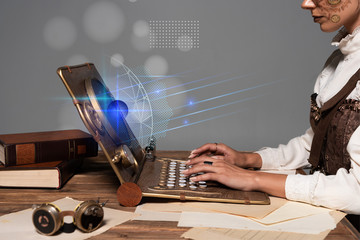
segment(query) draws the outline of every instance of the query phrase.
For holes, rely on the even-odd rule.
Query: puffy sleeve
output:
[[[360,127],[358,127],[351,137],[346,150],[349,152],[351,160],[351,167],[348,172],[345,168],[340,168],[335,175],[329,175],[327,176],[316,171],[313,175],[289,175],[287,178],[285,188],[286,198],[291,200],[300,201],[323,206],[344,211],[351,214],[360,214]]]
[[[257,153],[261,155],[262,161],[262,169],[276,169],[280,170],[297,169],[309,165],[308,161],[312,140],[314,133],[310,127],[303,135],[292,139],[285,145],[281,144],[276,148],[271,148],[267,147],[260,149]]]

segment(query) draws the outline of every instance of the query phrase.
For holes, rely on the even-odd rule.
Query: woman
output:
[[[360,22],[360,0],[303,0],[302,9],[310,10],[315,22],[319,24],[322,31],[331,32],[342,28],[333,40],[332,44],[340,48],[331,55],[317,79],[312,97],[311,114],[311,126],[304,135],[295,138],[289,141],[287,145],[281,145],[277,148],[265,148],[253,153],[236,151],[223,144],[206,144],[192,151],[187,164],[193,167],[183,172],[187,175],[199,172],[206,172],[190,179],[194,181],[214,180],[235,189],[260,191],[292,200],[305,202],[340,210],[354,214],[360,214],[360,80]],[[312,175],[280,175],[248,170],[245,168],[278,169],[296,169],[312,164]]]

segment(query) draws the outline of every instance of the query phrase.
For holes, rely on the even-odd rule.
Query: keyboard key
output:
[[[190,190],[196,190],[197,188],[197,186],[193,185],[191,185],[189,186]]]

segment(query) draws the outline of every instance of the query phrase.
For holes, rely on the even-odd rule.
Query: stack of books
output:
[[[10,134],[0,135],[0,187],[22,187],[45,188],[61,188],[74,174],[80,168],[83,158],[97,156],[98,150],[98,145],[91,135],[80,130],[63,130],[61,131],[38,132],[30,133]]]

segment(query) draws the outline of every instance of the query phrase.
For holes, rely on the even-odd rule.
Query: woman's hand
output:
[[[260,155],[256,153],[248,152],[243,152],[237,151],[231,148],[224,144],[220,143],[208,143],[196,149],[195,149],[190,153],[189,157],[188,165],[193,165],[204,161],[203,158],[209,156],[207,155],[213,154],[212,158],[225,161],[225,162],[244,168],[251,168],[249,167],[257,168],[261,168],[262,162]]]
[[[202,181],[216,181],[229,187],[236,189],[247,191],[260,191],[265,192],[274,196],[285,197],[285,184],[287,175],[277,174],[273,174],[250,170],[247,170],[236,166],[222,159],[202,155],[196,159],[197,163],[191,165],[191,167],[181,172],[187,176],[201,172],[204,173],[190,178],[190,180],[195,182]]]
[[[207,156],[203,155],[197,158],[198,163],[190,166],[192,167],[182,172],[182,173],[188,176],[200,172],[204,172],[204,174],[195,176],[190,178],[190,180],[195,182],[200,181],[206,181],[211,180],[216,181],[225,185],[232,188],[241,190],[250,191],[255,189],[253,171],[243,169],[225,161]]]

